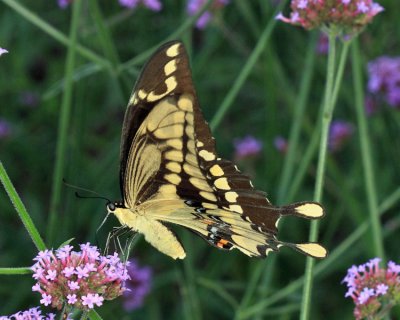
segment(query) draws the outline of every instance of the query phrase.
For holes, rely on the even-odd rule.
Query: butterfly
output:
[[[304,218],[317,219],[324,215],[324,211],[320,204],[313,202],[301,202],[279,207],[271,205],[265,193],[255,189],[248,176],[242,174],[233,162],[217,157],[215,141],[200,109],[192,79],[188,56],[182,42],[172,41],[161,46],[148,61],[138,79],[129,101],[123,124],[120,151],[120,184],[123,201],[107,203],[108,212],[114,214],[122,225],[144,235],[145,240],[161,252],[175,259],[183,259],[186,255],[184,248],[168,225],[179,225],[192,231],[217,248],[227,250],[237,249],[249,256],[266,257],[270,251],[277,251],[283,246],[290,247],[304,254],[317,258],[324,258],[327,254],[326,248],[316,243],[293,243],[283,242],[277,239],[277,225],[281,216],[293,215]]]

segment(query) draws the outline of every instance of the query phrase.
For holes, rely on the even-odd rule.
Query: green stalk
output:
[[[67,38],[64,34],[59,31],[42,19],[37,15],[22,5],[20,1],[8,0],[3,0],[1,1],[13,9],[27,20],[37,27],[42,30],[55,39],[68,47],[71,47],[71,39]],[[80,45],[75,45],[76,51],[80,53],[84,57],[91,61],[92,61],[106,69],[110,69],[110,63],[105,59],[88,49]]]
[[[334,85],[336,54],[336,31],[332,28],[329,33],[329,48],[327,68],[327,76],[321,124],[322,125],[318,164],[317,168],[316,181],[314,196],[314,200],[318,202],[322,200],[323,187],[326,163],[326,158],[328,143],[329,129],[332,117],[334,106],[332,98]],[[314,263],[314,259],[310,258],[307,258],[305,274],[305,284],[303,289],[302,304],[300,316],[300,319],[305,320],[309,319],[310,306],[312,287],[312,282]],[[312,221],[309,239],[312,243],[317,240],[318,228],[319,224],[318,221]]]
[[[34,224],[21,199],[17,193],[1,161],[0,162],[0,180],[4,187],[21,220],[33,241],[33,242],[38,250],[41,251],[46,249],[46,246]]]
[[[67,143],[67,135],[70,118],[73,87],[73,74],[75,63],[75,59],[77,40],[77,34],[79,23],[79,17],[81,9],[81,0],[77,0],[72,2],[72,8],[73,6],[70,34],[70,44],[67,55],[65,74],[65,89],[61,105],[61,111],[59,121],[58,139],[57,144],[55,164],[53,176],[53,181],[52,192],[47,229],[47,238],[50,245],[53,242],[58,221],[57,220],[60,209],[61,189],[65,163]]]
[[[379,217],[378,204],[374,171],[372,161],[369,133],[366,121],[366,116],[364,108],[364,99],[362,75],[359,49],[357,41],[354,41],[352,48],[352,58],[355,98],[355,105],[356,109],[361,153],[365,183],[365,188],[371,227],[373,242],[374,252],[376,256],[384,259],[384,251],[381,225]]]
[[[31,274],[32,272],[33,271],[29,268],[31,267],[14,267],[10,268],[0,268],[0,274],[3,275],[16,275]]]

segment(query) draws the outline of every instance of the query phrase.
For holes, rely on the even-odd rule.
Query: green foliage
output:
[[[268,192],[271,203],[280,204],[313,199],[317,170],[320,127],[320,107],[325,86],[327,56],[315,53],[316,35],[275,21],[276,9],[272,1],[233,1],[203,30],[192,28],[196,17],[188,17],[185,11],[186,1],[164,1],[164,9],[158,13],[142,8],[127,10],[120,7],[117,1],[81,1],[81,7],[59,9],[55,0],[46,2],[2,0],[0,4],[0,46],[10,51],[0,57],[0,117],[11,124],[11,136],[0,138],[1,178],[7,192],[0,191],[0,290],[0,315],[7,315],[39,304],[37,296],[30,291],[33,281],[22,266],[30,266],[38,248],[44,247],[40,235],[48,248],[56,248],[67,239],[74,238],[75,243],[103,241],[117,220],[111,216],[97,237],[96,231],[106,214],[105,201],[77,198],[74,190],[64,185],[62,179],[72,184],[91,189],[111,199],[119,199],[118,167],[121,126],[127,100],[142,65],[157,45],[173,38],[182,39],[191,53],[193,74],[203,113],[212,125],[220,156],[233,159],[233,138],[251,134],[264,141],[264,153],[252,161],[240,163],[242,171],[250,173],[256,186]],[[381,0],[384,11],[361,35],[345,66],[333,118],[354,122],[355,133],[339,152],[327,154],[322,201],[327,215],[320,223],[318,241],[330,250],[329,258],[316,263],[312,272],[313,286],[310,303],[310,319],[349,319],[352,314],[352,301],[344,298],[346,288],[340,283],[349,266],[368,260],[379,252],[379,243],[383,243],[386,258],[399,262],[397,243],[400,223],[400,168],[399,111],[381,103],[379,112],[364,120],[362,109],[363,90],[366,86],[366,62],[381,55],[399,55],[400,28],[396,28],[399,12],[397,1]],[[132,255],[153,268],[155,277],[152,290],[143,307],[129,314],[124,311],[120,301],[112,301],[95,311],[104,319],[298,319],[301,309],[306,258],[286,248],[278,254],[271,254],[265,261],[249,258],[236,251],[222,252],[212,248],[193,234],[176,228],[189,256],[185,260],[176,262],[156,251],[142,239],[134,244]],[[309,223],[287,218],[280,228],[280,238],[294,242],[308,239]],[[273,147],[273,138],[279,135],[290,138],[288,154],[283,155]],[[39,99],[35,105],[28,105],[23,97],[27,91]],[[371,211],[380,213],[381,227]]]

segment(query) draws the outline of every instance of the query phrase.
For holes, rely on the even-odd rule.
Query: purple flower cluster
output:
[[[123,283],[129,279],[126,268],[126,264],[122,263],[117,254],[105,256],[101,256],[97,248],[88,243],[80,245],[81,252],[72,251],[73,247],[68,245],[62,247],[53,252],[53,250],[47,250],[39,252],[38,256],[33,259],[37,262],[30,268],[34,271],[33,278],[38,281],[31,289],[40,293],[43,298],[39,301],[46,306],[50,305],[60,310],[65,303],[71,307],[75,307],[84,310],[92,309],[96,306],[101,306],[104,300],[111,300],[121,295],[124,291]]]
[[[196,14],[202,7],[207,1],[208,0],[188,0],[187,5],[187,10],[188,14],[192,16]],[[196,23],[196,27],[200,29],[204,29],[207,25],[211,19],[213,15],[213,13],[209,11],[206,11],[199,17]],[[213,12],[228,4],[230,0],[213,0],[212,9]]]
[[[258,155],[261,152],[262,148],[262,142],[252,136],[249,135],[241,139],[235,139],[234,141],[235,153],[235,157],[239,159],[241,159]]]
[[[124,302],[124,306],[125,310],[130,311],[138,308],[142,305],[145,298],[151,290],[152,271],[150,267],[140,267],[138,263],[135,259],[131,259],[129,265],[127,269],[130,279],[125,282],[125,287],[126,289],[123,294]]]
[[[384,96],[388,104],[396,108],[400,108],[400,57],[394,57],[382,56],[368,63],[368,74],[369,72],[368,90],[373,94],[382,93]]]
[[[381,260],[380,258],[375,258],[370,260],[366,263],[359,266],[353,265],[348,271],[346,277],[342,280],[349,287],[344,297],[351,297],[355,304],[354,315],[357,320],[375,316],[383,311],[386,312],[390,307],[400,303],[400,266],[391,261],[387,265],[387,269],[380,268],[379,264]],[[383,314],[379,314],[379,319],[383,318]]]
[[[341,149],[341,148],[348,139],[352,136],[354,129],[353,125],[351,123],[344,121],[340,120],[336,120],[331,123],[330,129],[328,145],[331,152],[335,152]]]
[[[7,50],[0,47],[0,56],[6,53],[8,53],[8,51]]]
[[[24,311],[20,311],[10,316],[0,316],[0,320],[54,320],[56,319],[56,315],[52,313],[50,313],[46,315],[42,315],[42,313],[38,306]],[[70,320],[69,316],[68,315],[66,320]]]
[[[127,8],[132,9],[136,8],[139,4],[141,4],[149,9],[153,11],[160,11],[162,8],[162,3],[158,0],[119,0],[119,4],[122,6]]]
[[[345,35],[349,35],[357,33],[366,25],[372,21],[373,17],[383,10],[382,6],[370,0],[291,0],[291,7],[292,11],[289,18],[285,17],[280,13],[276,18],[290,24],[301,26],[307,29],[321,28],[333,26],[341,29]]]

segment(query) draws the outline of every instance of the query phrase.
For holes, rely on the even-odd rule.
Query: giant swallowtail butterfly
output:
[[[201,112],[193,84],[187,54],[181,42],[173,41],[161,46],[145,66],[137,82],[129,101],[123,124],[120,157],[120,183],[123,201],[107,204],[108,212],[115,214],[121,224],[143,234],[146,240],[161,252],[175,259],[185,257],[185,251],[179,241],[167,225],[173,224],[182,226],[198,234],[210,244],[220,249],[230,250],[235,248],[249,256],[265,257],[270,251],[278,251],[281,246],[288,246],[312,257],[324,258],[328,252],[318,243],[303,243],[299,244],[283,242],[277,239],[277,224],[281,216],[290,215],[313,219],[321,218],[324,213],[320,204],[313,202],[300,202],[281,207],[272,206],[264,192],[256,190],[247,176],[241,173],[233,163],[218,157],[210,129]]]

